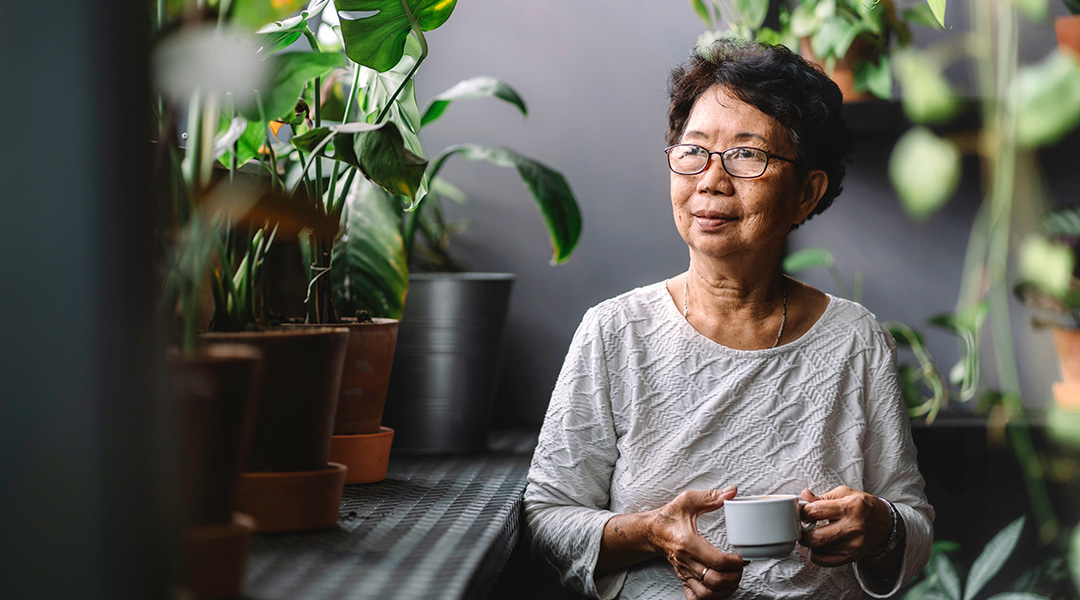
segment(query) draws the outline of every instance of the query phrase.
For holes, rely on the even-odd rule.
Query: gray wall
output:
[[[511,83],[529,103],[530,115],[523,120],[513,107],[490,99],[453,104],[443,118],[423,132],[426,147],[432,154],[448,144],[471,141],[506,145],[549,164],[565,173],[581,204],[585,227],[580,245],[567,264],[553,268],[540,216],[512,170],[452,159],[442,173],[472,197],[469,206],[448,208],[452,216],[472,220],[472,227],[453,241],[453,249],[472,269],[519,273],[512,304],[500,396],[495,411],[496,424],[538,425],[573,331],[587,307],[623,291],[672,276],[686,268],[688,254],[671,221],[667,169],[661,153],[666,115],[665,85],[668,69],[685,59],[703,27],[686,2],[542,1],[467,0],[459,3],[447,25],[429,34],[430,55],[419,74],[417,89],[421,104],[461,79],[477,75],[493,75]],[[885,174],[888,151],[903,125],[863,141],[843,194],[829,211],[791,236],[791,247],[824,246],[832,249],[849,283],[857,271],[865,276],[864,302],[881,320],[894,319],[919,327],[932,315],[955,307],[968,228],[979,198],[977,173],[971,163],[960,193],[945,210],[925,223],[913,224],[902,212]],[[1056,372],[1046,333],[1031,332],[1022,311],[1016,324],[1031,404],[1043,405]],[[1023,55],[1041,58],[1053,45],[1052,27],[1025,27]],[[931,347],[947,370],[958,356],[954,338],[927,330]],[[1062,193],[1078,190],[1076,170],[1062,166],[1051,183]],[[807,273],[806,279],[826,292],[838,292],[826,273]],[[966,4],[952,1],[947,19],[962,29]],[[970,73],[959,67],[949,73],[960,82],[970,80]],[[918,43],[932,41],[933,32],[922,32]]]

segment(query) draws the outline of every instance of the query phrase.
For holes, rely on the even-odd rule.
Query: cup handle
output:
[[[802,532],[807,532],[813,530],[817,525],[817,521],[808,522],[804,522],[800,521],[800,528]],[[799,498],[798,503],[800,507],[804,506],[810,502]]]

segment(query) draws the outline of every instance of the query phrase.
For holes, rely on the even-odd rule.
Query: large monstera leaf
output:
[[[404,53],[405,42],[412,27],[409,17],[405,10],[406,5],[422,31],[429,31],[438,28],[448,19],[456,4],[456,0],[337,0],[336,5],[339,15],[346,54],[355,62],[381,72],[387,71],[397,65]]]
[[[363,178],[357,176],[347,199],[342,234],[334,247],[331,268],[335,305],[343,316],[351,316],[358,310],[366,310],[373,316],[400,319],[408,286],[408,271],[401,229],[401,214],[397,199],[378,186]]]

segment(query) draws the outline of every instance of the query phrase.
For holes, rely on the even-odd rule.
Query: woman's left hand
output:
[[[808,502],[802,509],[802,519],[807,522],[818,521],[829,521],[803,533],[799,543],[811,549],[811,560],[816,564],[828,567],[836,567],[860,560],[868,553],[881,548],[887,541],[892,528],[892,518],[890,508],[877,497],[841,485],[818,497],[808,490],[803,491],[801,497]]]

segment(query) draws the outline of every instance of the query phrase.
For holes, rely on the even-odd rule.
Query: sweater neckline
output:
[[[832,318],[833,313],[838,309],[838,298],[824,291],[829,301],[827,307],[809,329],[798,338],[790,342],[771,348],[766,348],[754,350],[742,350],[729,347],[715,341],[701,333],[683,317],[681,311],[671,299],[666,287],[666,280],[655,283],[652,287],[653,299],[663,304],[660,315],[674,326],[689,339],[693,340],[707,348],[737,355],[748,356],[769,356],[786,352],[802,346],[814,337],[824,322]]]

